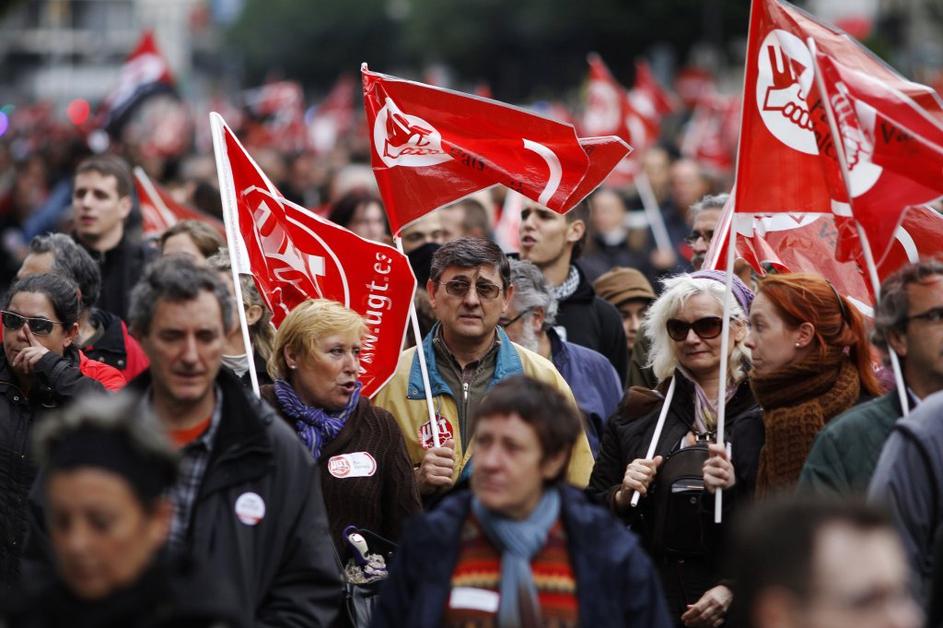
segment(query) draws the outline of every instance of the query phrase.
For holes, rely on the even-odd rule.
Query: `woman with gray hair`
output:
[[[720,583],[723,550],[724,524],[713,524],[713,495],[718,488],[724,490],[724,522],[730,521],[729,510],[740,507],[752,495],[763,436],[762,414],[746,381],[751,353],[744,343],[748,334],[748,313],[754,294],[734,276],[728,355],[720,356],[726,274],[718,271],[700,271],[665,279],[663,294],[651,305],[642,328],[652,345],[649,363],[660,383],[654,391],[633,387],[622,402],[619,412],[609,420],[588,490],[633,527],[655,560],[675,620],[686,626],[720,626],[732,599],[731,589]],[[715,443],[720,360],[727,359],[725,448]],[[666,415],[652,455],[649,451],[661,412]]]

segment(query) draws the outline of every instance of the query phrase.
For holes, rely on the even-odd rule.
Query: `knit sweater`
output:
[[[563,628],[576,627],[578,623],[578,609],[576,593],[576,582],[568,555],[565,530],[559,519],[548,532],[546,543],[532,559],[531,568],[538,598],[541,615],[541,625]],[[458,587],[499,592],[501,580],[501,554],[483,532],[480,524],[474,514],[470,513],[462,529],[458,560],[452,574],[451,585],[453,594]],[[497,612],[458,606],[449,604],[444,611],[442,626],[458,628],[492,628],[497,626]]]
[[[342,538],[342,531],[349,525],[367,529],[394,542],[399,538],[404,520],[422,510],[411,465],[400,430],[392,416],[384,410],[373,406],[368,399],[361,398],[336,438],[323,446],[319,462],[323,496],[332,535],[339,552],[346,558],[346,546]],[[363,452],[370,455],[375,461],[374,473],[365,477],[356,477],[357,473],[343,474],[344,462],[350,461],[339,456]],[[260,387],[260,395],[294,428],[294,422],[284,415],[272,385]]]
[[[813,364],[797,364],[771,377],[752,377],[751,383],[756,397],[764,412],[765,443],[761,451],[756,483],[756,496],[761,498],[777,492],[792,490],[796,484],[815,437],[826,423],[855,404],[859,399],[861,384],[856,367],[846,358],[842,358],[836,366],[820,362],[815,370]]]

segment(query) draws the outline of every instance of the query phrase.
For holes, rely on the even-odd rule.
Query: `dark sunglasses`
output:
[[[666,328],[669,336],[676,341],[682,341],[686,339],[690,330],[693,329],[696,335],[705,340],[716,338],[721,334],[723,319],[720,317],[713,316],[701,318],[692,322],[683,321],[678,319],[669,319],[666,324]]]
[[[703,239],[705,243],[709,245],[714,235],[714,230],[707,230],[703,232],[693,231],[683,239],[687,244],[692,246],[697,243],[701,239]]]
[[[508,326],[514,323],[521,318],[531,312],[534,308],[528,308],[518,313],[518,315],[510,319],[502,318],[498,320],[498,325],[503,328]]]
[[[12,331],[19,330],[24,324],[28,324],[30,331],[34,334],[40,336],[48,335],[56,324],[63,325],[63,323],[43,318],[35,317],[25,317],[9,311],[2,311],[0,312],[3,327]]]
[[[466,280],[462,279],[454,279],[444,283],[445,289],[448,294],[457,297],[465,297],[469,291],[472,284]],[[479,297],[486,299],[493,299],[500,295],[501,289],[498,285],[484,280],[480,280],[475,283],[476,291]]]

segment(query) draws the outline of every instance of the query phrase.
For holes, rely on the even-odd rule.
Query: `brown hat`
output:
[[[628,300],[635,299],[644,299],[655,300],[656,296],[649,282],[641,272],[634,268],[616,267],[596,279],[593,285],[597,295],[606,300],[617,307]]]

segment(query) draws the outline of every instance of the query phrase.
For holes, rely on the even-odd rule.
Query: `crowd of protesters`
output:
[[[501,189],[487,190],[408,224],[399,235],[419,283],[414,303],[423,337],[409,338],[393,378],[371,400],[362,395],[358,376],[365,323],[357,313],[333,301],[312,298],[288,313],[277,329],[251,275],[234,281],[226,241],[201,221],[181,221],[152,239],[142,237],[129,159],[137,161],[185,202],[217,218],[220,211],[212,160],[206,155],[145,162],[132,147],[97,156],[40,131],[0,143],[0,205],[3,350],[0,369],[0,626],[572,626],[943,627],[943,330],[943,262],[928,260],[903,267],[885,281],[871,318],[818,274],[758,274],[739,265],[734,276],[701,268],[725,203],[724,180],[668,147],[652,146],[640,160],[665,219],[673,250],[655,249],[632,190],[604,185],[565,216],[529,201],[511,210]],[[391,235],[361,137],[350,137],[327,157],[250,147],[258,163],[288,196],[367,239],[390,242]],[[519,255],[508,255],[495,241],[499,216],[519,210]],[[885,384],[889,350],[899,357],[906,391]],[[719,391],[725,390],[723,444],[717,443]],[[431,437],[426,394],[432,397],[440,440]],[[732,285],[728,338],[723,338],[727,281]],[[248,328],[244,336],[235,308],[242,308]]]

